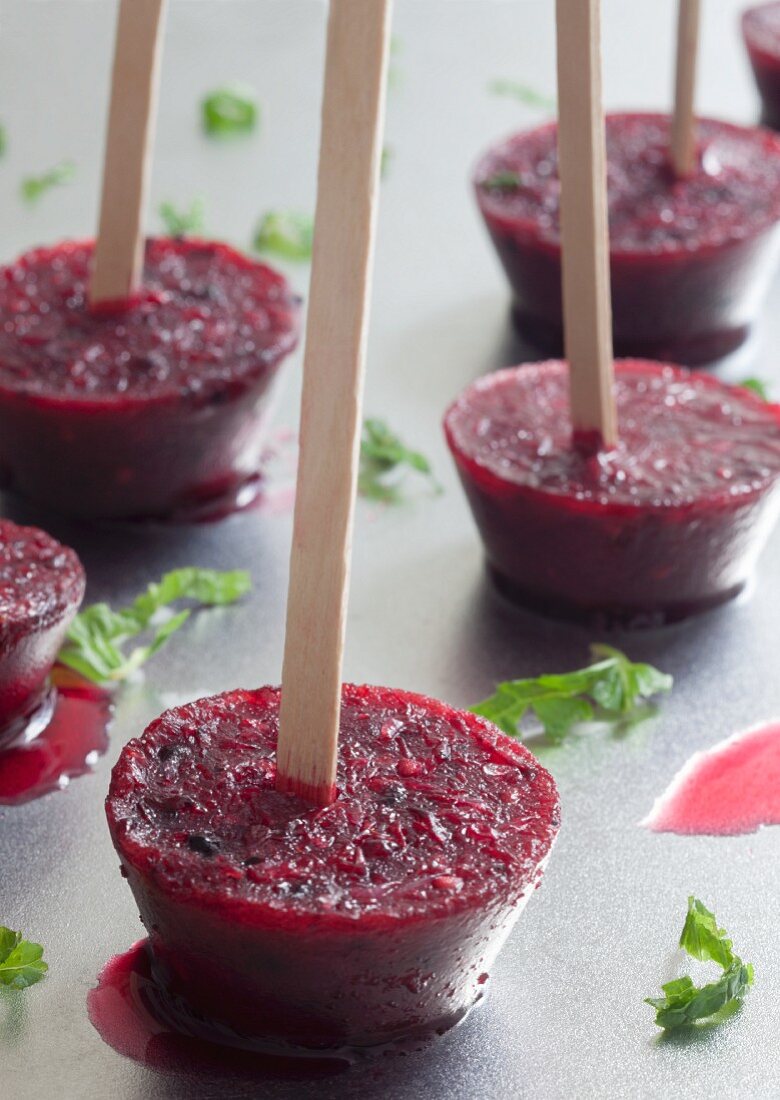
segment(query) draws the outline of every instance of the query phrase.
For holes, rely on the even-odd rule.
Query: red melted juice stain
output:
[[[98,757],[108,748],[108,728],[114,708],[108,692],[67,669],[57,666],[50,677],[55,691],[53,712],[45,727],[33,736],[27,731],[8,747],[0,751],[0,805],[15,805],[30,801],[57,789],[64,789],[71,779],[90,772]]]
[[[780,722],[775,722],[740,733],[704,752],[696,753],[681,770],[641,824],[655,832],[670,832],[686,835],[713,835],[726,836],[753,833],[762,826],[780,824]]]
[[[343,1057],[298,1056],[271,1054],[261,1050],[241,1049],[242,1037],[221,1030],[216,1040],[209,1039],[208,1032],[213,1025],[193,1016],[181,1003],[173,1002],[163,991],[153,975],[146,940],[141,940],[126,952],[110,959],[98,976],[98,984],[86,995],[89,1019],[104,1041],[118,1053],[155,1070],[170,1073],[225,1073],[295,1080],[326,1078],[343,1072],[354,1059]]]

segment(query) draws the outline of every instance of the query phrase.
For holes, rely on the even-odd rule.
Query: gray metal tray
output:
[[[85,997],[104,961],[139,938],[141,925],[108,838],[101,805],[119,748],[166,705],[213,691],[279,680],[291,516],[257,512],[213,526],[183,528],[79,527],[29,512],[79,549],[88,570],[90,599],[124,600],[165,569],[187,564],[250,568],[256,582],[252,599],[236,610],[203,613],[150,665],[146,679],[121,691],[109,750],[94,772],[61,793],[0,813],[0,920],[45,943],[51,970],[45,982],[21,995],[0,995],[0,1095],[16,1100],[53,1096],[70,1098],[369,1097],[715,1097],[780,1095],[777,921],[780,829],[734,839],[682,838],[649,834],[636,825],[689,754],[761,719],[780,714],[776,652],[780,603],[777,536],[761,564],[756,595],[679,627],[617,639],[636,659],[651,659],[678,679],[658,718],[620,739],[597,733],[544,754],[562,789],[564,824],[548,873],[494,971],[489,997],[467,1021],[426,1053],[374,1062],[326,1080],[159,1074],[123,1057],[103,1043],[87,1019]],[[471,378],[518,356],[508,329],[506,290],[471,203],[467,180],[471,163],[488,141],[537,120],[533,110],[485,91],[491,78],[512,77],[553,92],[553,4],[544,0],[398,0],[398,79],[390,96],[387,141],[394,151],[383,190],[366,407],[432,456],[446,492],[389,509],[359,503],[346,677],[403,686],[467,705],[486,695],[497,679],[576,667],[585,661],[590,634],[519,613],[500,601],[484,581],[477,538],[443,444],[439,423],[444,406]],[[246,246],[257,215],[271,207],[313,208],[325,9],[314,0],[173,0],[167,33],[152,212],[164,198],[184,204],[202,192],[210,231]],[[0,165],[3,259],[34,243],[93,232],[115,5],[95,0],[4,0],[0,21],[0,116],[10,140]],[[643,999],[668,978],[689,891],[710,903],[756,971],[756,984],[742,1011],[724,1025],[686,1040],[660,1039]],[[606,97],[609,105],[664,105],[671,80],[673,0],[604,0]],[[700,101],[702,111],[748,121],[758,110],[735,25],[737,2],[707,0]],[[197,103],[203,92],[234,78],[255,84],[264,109],[261,130],[247,141],[214,146],[197,131]],[[771,343],[779,334],[780,282],[768,306],[762,340],[724,370],[779,379]],[[30,209],[18,200],[19,179],[69,157],[77,163],[77,177]],[[275,424],[296,424],[298,360],[288,364]],[[306,267],[290,269],[293,281],[305,292]]]

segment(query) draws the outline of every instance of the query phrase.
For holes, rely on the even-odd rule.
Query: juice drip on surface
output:
[[[0,805],[17,805],[40,797],[52,791],[65,788],[71,779],[90,772],[98,757],[108,748],[108,729],[113,709],[110,693],[58,665],[52,675],[54,705],[48,722],[41,728],[28,728],[9,746],[0,751]]]
[[[670,832],[686,835],[740,835],[754,832],[763,826],[780,824],[780,721],[747,730],[717,744],[707,751],[694,754],[678,773],[641,824],[654,832]]]
[[[342,1073],[351,1065],[377,1054],[410,1053],[427,1045],[428,1041],[419,1039],[413,1044],[397,1044],[367,1052],[349,1049],[323,1053],[269,1045],[262,1040],[242,1036],[193,1013],[182,1000],[167,993],[155,978],[146,939],[136,943],[125,953],[112,957],[99,974],[97,986],[89,991],[86,1001],[89,1019],[104,1041],[118,1053],[158,1071],[187,1074],[211,1072],[238,1073],[282,1079],[318,1080]]]

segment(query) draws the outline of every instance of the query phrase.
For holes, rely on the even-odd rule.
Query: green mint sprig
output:
[[[491,94],[511,98],[527,106],[547,111],[555,111],[557,107],[556,100],[552,97],[540,92],[528,85],[511,79],[499,78],[491,81],[488,86],[488,90]]]
[[[430,462],[422,453],[408,448],[383,420],[369,418],[364,421],[361,439],[358,481],[358,493],[365,498],[386,503],[399,503],[403,496],[403,479],[405,473],[414,472],[427,478],[436,492],[440,492],[441,488],[434,478]]]
[[[245,85],[233,84],[217,89],[206,96],[201,102],[202,122],[204,130],[211,137],[229,137],[251,133],[256,127],[259,117],[259,110],[254,91]]]
[[[200,196],[195,198],[187,210],[179,209],[172,203],[168,201],[161,203],[159,210],[159,214],[168,235],[174,237],[182,237],[188,235],[201,235],[205,228],[205,200]]]
[[[736,383],[743,388],[752,391],[764,400],[768,402],[770,399],[767,383],[760,379],[755,377],[749,377]]]
[[[673,682],[672,677],[645,663],[634,663],[625,654],[607,645],[594,645],[590,648],[595,661],[591,665],[571,673],[543,675],[536,678],[507,681],[498,684],[493,695],[472,708],[473,712],[488,719],[509,735],[522,737],[520,722],[530,712],[534,713],[549,738],[556,742],[563,740],[576,724],[600,718],[616,721],[639,717],[643,706],[654,696],[670,690]]]
[[[313,244],[313,219],[309,215],[292,211],[270,211],[263,216],[256,230],[253,242],[254,249],[261,253],[267,253],[296,262],[304,262],[311,259]]]
[[[98,603],[88,607],[77,616],[68,631],[65,644],[58,654],[58,661],[96,683],[121,682],[148,660],[187,620],[191,613],[187,608],[156,625],[153,620],[160,610],[183,598],[204,606],[216,606],[234,603],[251,588],[249,573],[241,570],[227,572],[189,567],[166,573],[159,583],[153,583],[127,608],[115,612],[107,603]],[[124,654],[124,644],[147,631],[151,631],[150,641]]]
[[[24,200],[31,204],[35,203],[47,192],[56,187],[70,182],[75,176],[75,164],[71,161],[65,161],[37,176],[30,176],[23,179],[21,185],[21,193]]]
[[[688,909],[679,944],[690,956],[702,962],[712,961],[722,968],[722,975],[715,981],[698,987],[688,975],[662,985],[663,997],[644,999],[656,1012],[655,1023],[662,1029],[671,1030],[710,1018],[728,1005],[742,1000],[755,979],[752,964],[746,964],[733,952],[732,943],[724,929],[718,928],[715,916],[694,896],[688,898]]]
[[[40,981],[45,975],[49,966],[43,959],[43,946],[23,939],[21,932],[15,931],[0,925],[0,985],[16,990],[22,990]]]

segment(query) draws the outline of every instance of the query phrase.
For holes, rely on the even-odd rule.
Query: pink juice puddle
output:
[[[147,939],[134,944],[129,950],[110,959],[98,975],[97,984],[87,995],[87,1010],[90,1021],[106,1044],[123,1056],[160,1072],[187,1074],[219,1072],[277,1079],[321,1079],[341,1073],[358,1059],[349,1050],[340,1055],[314,1055],[300,1051],[294,1054],[253,1049],[246,1038],[193,1013],[186,1005],[168,995],[155,978]]]
[[[655,832],[669,832],[685,835],[706,835],[727,836],[751,833],[766,825],[780,824],[780,722],[773,722],[741,732],[702,752],[695,753],[677,774],[665,792],[658,798],[649,814],[640,824]]]
[[[0,751],[0,805],[17,805],[40,797],[52,791],[65,788],[71,779],[90,772],[97,759],[108,747],[108,729],[113,709],[110,693],[61,666],[56,666],[52,674],[53,692],[53,709],[43,729],[28,729],[16,740]]]

